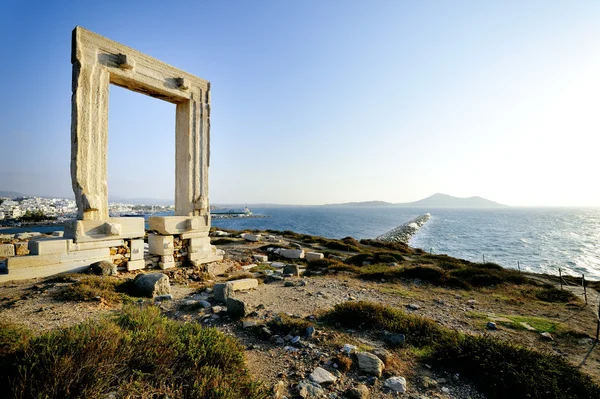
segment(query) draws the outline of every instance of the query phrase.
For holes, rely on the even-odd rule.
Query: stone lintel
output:
[[[148,221],[150,231],[153,230],[165,235],[189,233],[205,233],[207,234],[210,228],[210,215],[204,215],[202,216],[151,216]]]
[[[207,91],[209,87],[209,82],[174,67],[125,45],[119,43],[97,34],[79,26],[73,30],[73,44],[72,63],[78,61],[107,70],[110,74],[110,83],[157,98],[174,103],[179,103],[193,98],[199,92]]]
[[[65,237],[73,239],[74,243],[80,243],[121,240],[131,238],[140,238],[145,236],[145,225],[143,217],[122,217],[120,218],[110,218],[106,220],[76,220],[69,223],[65,223]],[[111,235],[107,226],[119,225],[119,235]]]

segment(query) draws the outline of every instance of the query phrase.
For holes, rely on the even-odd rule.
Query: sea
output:
[[[252,208],[254,214],[270,216],[266,218],[213,219],[213,226],[238,230],[246,229],[257,230],[271,229],[278,230],[291,230],[296,232],[333,238],[353,237],[357,239],[374,238],[424,213],[431,213],[431,218],[410,240],[409,245],[436,254],[444,254],[476,262],[493,262],[508,268],[557,275],[559,270],[564,274],[579,276],[584,274],[587,279],[600,280],[600,208],[513,208],[473,209],[384,207],[356,207],[307,206],[293,207]]]
[[[505,267],[540,273],[558,274],[559,269],[565,274],[576,276],[584,274],[587,279],[600,280],[600,208],[513,208],[473,209],[384,207],[304,206],[252,207],[253,214],[262,217],[217,219],[213,218],[212,225],[219,228],[239,230],[290,230],[300,233],[333,238],[353,237],[357,239],[374,238],[424,213],[431,213],[431,219],[411,238],[410,245],[435,254],[444,254],[476,262],[494,262]],[[61,229],[57,226],[0,229],[0,234],[28,231],[48,232]]]

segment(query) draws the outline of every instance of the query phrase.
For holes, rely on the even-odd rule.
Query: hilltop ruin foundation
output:
[[[71,141],[71,170],[72,184],[78,208],[78,219],[65,226],[64,237],[49,238],[34,240],[29,244],[32,255],[9,258],[8,263],[8,279],[14,279],[24,272],[29,277],[37,277],[64,271],[72,271],[100,260],[114,260],[115,253],[125,257],[127,270],[141,269],[154,263],[147,258],[159,259],[158,265],[163,269],[176,266],[176,260],[188,260],[197,265],[223,259],[208,238],[210,219],[208,195],[208,171],[210,159],[210,83],[135,50],[77,26],[73,31],[71,60],[73,67]],[[145,222],[143,217],[109,217],[107,175],[108,130],[108,101],[110,83],[118,86],[176,104],[176,122],[175,127],[176,157],[175,216],[150,216],[147,254],[144,248]]]

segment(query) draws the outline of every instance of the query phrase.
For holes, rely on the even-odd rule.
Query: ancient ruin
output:
[[[65,236],[33,240],[29,245],[32,255],[8,258],[8,270],[12,280],[26,267],[28,277],[47,275],[89,265],[92,261],[113,260],[114,255],[122,255],[126,260],[127,271],[158,264],[163,269],[176,266],[178,261],[188,260],[197,265],[222,259],[208,237],[210,218],[208,195],[208,171],[210,159],[210,83],[135,50],[77,26],[73,31],[71,60],[73,67],[71,141],[71,168],[72,184],[78,208],[78,219],[65,226]],[[176,161],[175,216],[153,216],[149,218],[148,252],[144,251],[145,221],[143,217],[108,217],[107,161],[108,139],[108,101],[110,83],[118,86],[176,104],[176,123],[175,127]]]

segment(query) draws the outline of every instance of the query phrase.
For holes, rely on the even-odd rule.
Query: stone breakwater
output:
[[[431,215],[428,213],[421,215],[410,221],[402,225],[397,227],[386,233],[377,237],[376,240],[384,242],[402,242],[408,244],[408,242],[413,235],[430,219]]]

